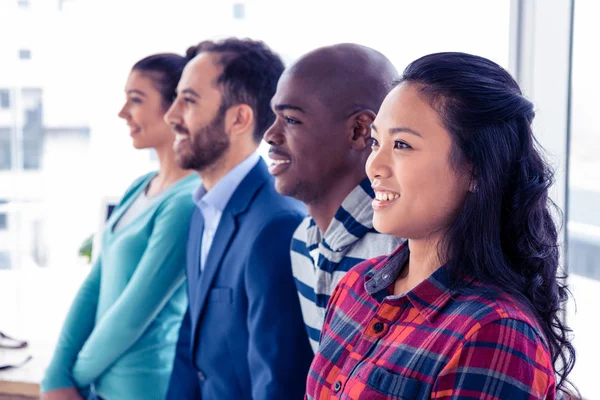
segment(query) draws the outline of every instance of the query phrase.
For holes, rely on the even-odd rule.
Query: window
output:
[[[41,89],[22,89],[22,98],[24,117],[24,122],[22,130],[23,162],[23,168],[27,170],[39,169],[41,165],[44,135],[44,130],[42,116],[42,93]]]
[[[6,231],[8,226],[8,217],[7,213],[3,210],[0,209],[0,231]],[[1,207],[9,202],[8,201],[4,199],[0,199],[0,207]]]
[[[102,199],[120,197],[135,178],[157,167],[156,154],[138,151],[132,148],[126,124],[116,116],[123,103],[123,88],[132,66],[131,44],[121,38],[137,36],[135,58],[166,51],[181,53],[199,40],[233,35],[263,40],[289,63],[314,48],[334,43],[357,42],[374,48],[387,55],[400,71],[411,61],[422,55],[437,51],[466,51],[491,58],[506,67],[508,63],[510,1],[463,0],[456,2],[437,2],[433,13],[430,2],[370,0],[358,7],[338,1],[306,0],[300,8],[292,2],[279,0],[179,1],[172,7],[165,7],[165,2],[120,1],[116,10],[114,2],[15,0],[11,7],[3,7],[0,0],[0,23],[7,32],[22,32],[23,22],[40,23],[42,35],[4,35],[0,41],[13,51],[0,52],[1,81],[15,82],[20,88],[7,90],[0,86],[0,168],[11,168],[16,171],[0,170],[0,197],[12,200],[5,231],[0,230],[0,269],[20,269],[26,279],[48,278],[60,283],[60,293],[72,298],[86,271],[78,255],[81,244],[96,231],[102,217],[111,213],[116,203],[107,204],[106,211],[97,206]],[[111,25],[112,34],[103,36],[100,44],[114,55],[105,62],[89,62],[97,57],[97,46],[76,45],[68,36],[82,32],[100,32],[107,23],[97,15],[111,15],[118,11],[119,22],[138,18],[141,3],[149,20],[161,20],[161,29],[151,29],[138,36],[133,24],[115,23]],[[33,314],[19,314],[17,329],[30,336],[43,331],[43,343],[54,343],[68,307],[66,300],[63,307],[52,307],[42,319]],[[48,365],[51,351],[34,354],[39,365]],[[15,289],[19,299],[24,298],[29,283],[25,280],[22,286]],[[67,130],[89,127],[89,135],[68,134]],[[10,329],[11,319],[0,314],[0,328]],[[32,298],[31,313],[43,306],[43,299]],[[37,15],[28,16],[39,4],[43,10]],[[57,60],[42,60],[46,54],[56,54]],[[201,24],[196,23],[199,15],[206,16]],[[1,68],[16,63],[18,68]],[[176,29],[177,35],[163,34]],[[35,21],[21,21],[25,18],[35,17]],[[47,265],[48,271],[38,270]]]
[[[0,109],[6,109],[10,108],[10,91],[7,89],[0,89]]]
[[[233,18],[236,19],[244,19],[245,17],[245,4],[243,3],[234,3],[233,6]]]
[[[27,60],[31,59],[31,51],[28,49],[20,49],[19,52],[19,58],[22,60]]]
[[[0,127],[0,170],[10,170],[12,166],[12,129],[5,127]]]
[[[4,270],[11,269],[12,267],[10,253],[6,251],[0,251],[0,270]]]
[[[58,10],[60,11],[64,10],[65,4],[66,3],[70,3],[74,1],[75,0],[58,0]]]
[[[595,2],[575,1],[573,34],[571,124],[568,202],[568,248],[567,252],[570,286],[575,300],[576,310],[570,310],[567,319],[574,332],[574,342],[577,352],[577,360],[573,376],[573,380],[584,398],[600,398],[600,389],[597,383],[597,363],[600,356],[600,349],[597,345],[597,334],[600,327],[598,320],[598,305],[600,301],[600,208],[600,132],[597,115],[600,104],[596,89],[600,86],[600,77],[597,73],[595,52],[596,38],[600,36],[600,28],[595,17],[600,11],[600,3]]]

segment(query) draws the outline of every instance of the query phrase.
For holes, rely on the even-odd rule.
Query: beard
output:
[[[226,133],[224,125],[226,109],[221,108],[213,120],[206,126],[194,132],[190,132],[187,151],[177,154],[177,163],[181,168],[194,170],[199,172],[212,167],[219,162],[223,155],[230,148],[230,139]]]

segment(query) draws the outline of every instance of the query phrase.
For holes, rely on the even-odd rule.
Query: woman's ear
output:
[[[471,177],[469,187],[469,192],[475,193],[479,190],[478,183],[477,175],[476,171],[472,169],[471,173]]]

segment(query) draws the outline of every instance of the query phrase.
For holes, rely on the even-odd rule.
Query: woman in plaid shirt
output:
[[[372,152],[366,168],[377,197],[373,202],[375,228],[380,232],[409,239],[391,255],[365,261],[346,274],[331,297],[318,352],[312,364],[307,383],[307,399],[443,399],[474,398],[497,399],[553,399],[560,397],[575,361],[574,349],[559,314],[568,294],[565,287],[557,278],[559,255],[556,227],[551,215],[548,190],[552,183],[552,173],[539,151],[531,129],[534,113],[532,103],[523,97],[517,83],[504,69],[487,59],[462,53],[437,53],[420,58],[407,67],[399,83],[386,98],[373,125]]]

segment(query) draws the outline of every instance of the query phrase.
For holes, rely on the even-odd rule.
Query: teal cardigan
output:
[[[78,293],[67,316],[53,357],[42,383],[42,392],[76,386],[84,391],[93,384],[97,393],[107,400],[130,399],[164,399],[170,378],[181,320],[187,307],[187,300],[184,286],[185,274],[185,250],[190,217],[194,207],[192,193],[201,183],[196,173],[182,179],[166,189],[159,199],[132,221],[113,233],[113,228],[118,220],[157,173],[153,172],[140,178],[134,182],[108,220],[103,236],[101,252]]]

